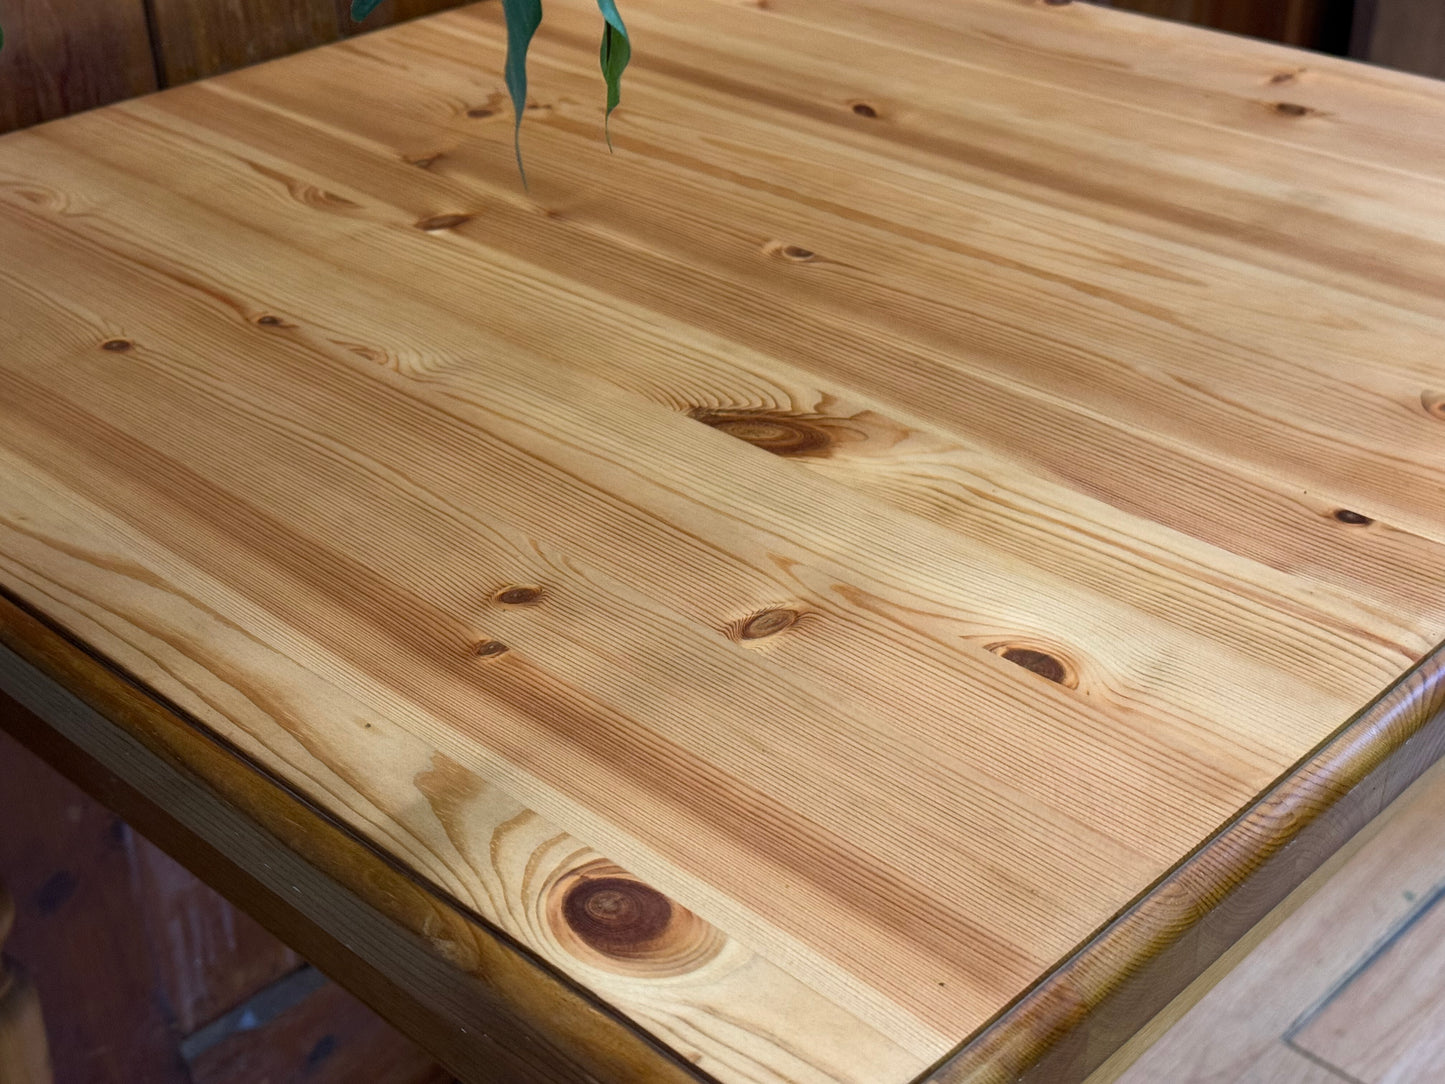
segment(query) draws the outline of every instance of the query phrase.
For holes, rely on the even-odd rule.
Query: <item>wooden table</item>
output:
[[[1445,485],[1445,85],[1092,7],[1031,0],[627,0],[637,59],[605,151],[595,4],[549,0],[523,136],[532,190],[518,184],[503,89],[501,8],[487,3],[0,139],[0,579],[8,725],[473,1080],[741,1082],[1076,1081],[1088,1074],[1444,750]]]

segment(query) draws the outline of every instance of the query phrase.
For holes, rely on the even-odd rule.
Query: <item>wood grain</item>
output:
[[[595,5],[551,4],[523,137],[533,189],[518,187],[502,93],[500,12],[484,4],[0,141],[0,245],[24,258],[0,278],[14,348],[0,358],[0,579],[12,593],[433,886],[453,895],[719,1080],[909,1080],[1065,962],[1078,1000],[1020,1002],[1007,1055],[1079,1075],[1176,991],[1435,755],[1432,668],[1396,685],[1445,635],[1445,365],[1442,90],[1418,80],[1084,6],[1015,2],[634,0],[627,14],[639,55],[608,158],[600,136]],[[597,914],[635,916],[628,944],[613,941]]]
[[[1185,21],[1231,33],[1248,35],[1308,48],[1320,48],[1324,40],[1333,38],[1335,31],[1329,20],[1340,17],[1339,6],[1324,0],[1183,0],[1107,0],[1110,6],[1144,14]],[[1343,36],[1348,39],[1348,28]]]
[[[24,653],[1,653],[6,695],[0,702],[0,725],[152,839],[286,942],[304,946],[308,957],[402,1031],[415,1037],[465,1081],[628,1081],[643,1073],[667,1084],[696,1079],[557,977],[446,894],[427,890],[386,855],[365,844],[298,792],[283,785],[162,699],[147,692],[29,613],[0,596],[0,642]],[[338,933],[318,923],[318,917],[341,925]]]
[[[188,1063],[192,1084],[255,1084],[259,1081],[318,1080],[343,1082],[362,1079],[390,1084],[453,1084],[453,1078],[334,983],[323,982],[319,988],[278,1016],[237,1031],[200,1051]]]
[[[1380,813],[1445,752],[1445,654],[1435,654],[1266,794],[1257,804],[1181,864],[1145,896],[1087,943],[928,1079],[943,1084],[1083,1079],[1222,953],[1267,914],[1326,859]]]
[[[1445,952],[1445,907],[1424,907],[1416,920],[1398,932],[1397,939],[1376,958],[1369,960],[1332,1000],[1291,1035],[1293,1046],[1367,1084],[1383,1084],[1432,1079],[1445,1071],[1445,1018],[1442,1014],[1441,962]]]
[[[215,0],[151,0],[158,67],[166,86],[172,86],[336,40],[342,31],[337,9],[333,0],[267,0],[238,4]]]
[[[434,810],[397,813],[398,823],[448,841],[430,844],[448,857],[443,886],[418,884],[416,871],[399,872],[396,860],[338,832],[327,814],[206,733],[206,727],[120,679],[19,608],[0,605],[0,642],[12,645],[53,680],[77,689],[136,741],[124,758],[91,745],[115,736],[72,731],[54,736],[32,714],[0,713],[0,721],[228,896],[426,1047],[464,1081],[559,1080],[695,1080],[583,999],[555,973],[527,959],[477,913],[485,913],[666,1036],[696,1064],[741,1063],[759,1079],[816,1080],[896,1076],[920,1063],[775,968],[714,934],[706,936],[704,966],[657,989],[647,965],[600,949],[558,922],[548,903],[587,898],[572,891],[609,869],[612,889],[637,885],[586,847],[441,757],[390,736],[388,758],[398,770],[423,777],[417,787],[438,802]],[[768,1033],[776,1019],[803,1018],[830,1042],[822,1051],[794,1050]],[[531,1022],[582,1065],[574,1070],[556,1052],[537,1069],[538,1040],[519,1032],[514,1015]],[[360,930],[347,890],[410,936],[399,937],[389,924]],[[251,821],[280,837],[243,849],[236,835]],[[193,792],[195,783],[162,770],[172,761],[201,776],[218,797]],[[316,921],[340,910],[351,912],[342,942]],[[369,784],[368,797],[352,796],[358,806],[388,806],[386,790]],[[109,779],[102,764],[125,770],[125,780]],[[217,837],[228,842],[224,856],[214,851]],[[695,939],[662,944],[697,948]],[[342,760],[337,780],[353,773]]]
[[[81,0],[8,0],[0,14],[5,35],[4,49],[0,49],[0,133],[155,90],[156,83],[143,0],[107,0],[102,4]]]
[[[276,1016],[274,992],[309,971],[291,951],[109,812],[14,741],[0,725],[0,825],[0,871],[20,897],[19,921],[5,951],[37,979],[42,1004],[56,1006],[50,1018],[55,1081],[118,1084],[189,1082],[206,1075],[207,1084],[252,1084],[261,1079],[345,1079],[344,1064],[358,1057],[371,1059],[369,1079],[379,1084],[418,1084],[429,1059],[384,1022],[323,980],[319,998]],[[247,1026],[223,1027],[205,1028],[219,1017],[249,1015]]]
[[[136,910],[146,929],[150,954],[168,1010],[181,1037],[190,1035],[303,963],[296,953],[269,935],[253,920],[213,892],[147,840],[131,833],[127,842],[131,863]]]
[[[377,9],[362,25],[350,20],[350,0],[249,0],[244,5],[224,0],[149,0],[156,47],[157,68],[167,86],[188,82],[327,43],[341,38],[458,5],[459,0],[391,0]]]
[[[52,1078],[47,1043],[38,995],[28,976],[3,950],[14,923],[16,911],[13,898],[4,883],[0,881],[0,1081],[4,1084],[49,1084]]]
[[[1120,1077],[1120,1084],[1144,1084],[1163,1079],[1186,1084],[1223,1080],[1257,1082],[1288,1078],[1278,1068],[1299,1058],[1288,1046],[1299,1042],[1315,1018],[1391,956],[1389,947],[1410,936],[1433,911],[1445,873],[1445,843],[1437,829],[1445,809],[1445,772],[1437,764],[1379,819],[1377,832],[1336,874]],[[1370,1029],[1393,1016],[1388,1004],[1366,1006],[1356,1003],[1355,1010]],[[1415,943],[1428,954],[1437,947],[1428,936]],[[1399,1044],[1392,1053],[1408,1056],[1412,1045]]]
[[[8,950],[31,974],[46,1012],[53,1068],[58,1082],[82,1081],[88,1084],[129,1084],[142,1080],[159,1084],[186,1084],[186,1073],[177,1050],[181,1036],[175,1029],[148,946],[146,920],[135,891],[131,831],[116,815],[81,794],[5,734],[0,734],[0,775],[3,779],[3,830],[0,834],[0,870],[19,904],[19,919]],[[8,704],[0,700],[0,728]]]
[[[1429,0],[1369,0],[1357,6],[1355,33],[1351,45],[1352,54],[1377,64],[1439,78],[1445,75],[1445,9]]]

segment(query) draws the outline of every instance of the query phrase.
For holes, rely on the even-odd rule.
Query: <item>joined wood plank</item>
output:
[[[144,0],[110,0],[99,4],[78,0],[9,0],[2,11],[6,45],[0,51],[0,133],[156,90],[157,80],[148,33]]]
[[[906,1080],[977,1035],[944,1075],[1086,1072],[1437,754],[1438,644],[1445,636],[1444,224],[1435,129],[1445,95],[1414,80],[1074,5],[855,0],[634,0],[627,17],[641,44],[609,158],[599,139],[595,8],[578,0],[549,5],[523,135],[534,189],[515,178],[497,5],[480,5],[0,142],[0,245],[24,258],[0,270],[0,388],[0,578],[7,588],[441,890],[458,898],[721,1080]],[[571,893],[600,883],[604,910],[668,917],[670,936],[643,949],[598,948]],[[504,823],[541,831],[509,859]]]

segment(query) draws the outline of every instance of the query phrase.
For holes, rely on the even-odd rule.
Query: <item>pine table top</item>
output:
[[[662,1079],[903,1084],[931,1071],[944,1080],[1079,1079],[1309,870],[1276,855],[1315,829],[1314,861],[1435,756],[1445,569],[1445,84],[1087,6],[1031,0],[627,0],[635,59],[605,148],[595,4],[548,0],[521,138],[531,190],[515,174],[500,5],[481,4],[0,138],[0,588],[17,614],[5,642],[22,657],[44,627],[307,803],[480,932],[500,938],[644,1043]]]

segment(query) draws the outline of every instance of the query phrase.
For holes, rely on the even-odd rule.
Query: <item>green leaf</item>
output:
[[[353,21],[361,22],[374,10],[379,6],[382,0],[352,0],[351,9],[351,17]]]
[[[610,128],[610,115],[620,102],[620,83],[622,75],[630,60],[631,50],[628,33],[616,7],[615,0],[597,0],[605,22],[600,54],[602,71],[607,84],[607,103],[605,129],[608,146],[611,151]]]
[[[527,81],[526,58],[531,41],[542,19],[541,0],[502,0],[507,30],[508,44],[504,71],[506,83],[514,106],[514,142],[518,168],[525,188],[527,182],[520,147],[520,128],[527,99]]]

